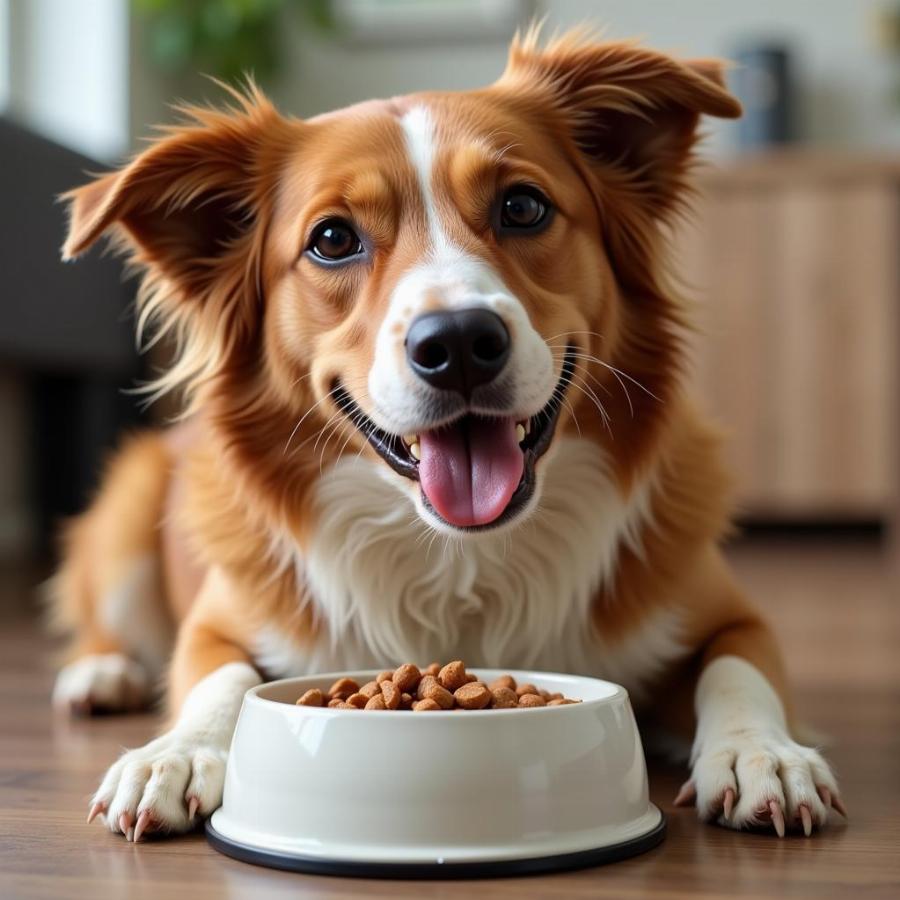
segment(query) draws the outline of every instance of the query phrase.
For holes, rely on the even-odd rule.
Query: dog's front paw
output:
[[[181,733],[176,729],[137,749],[126,751],[108,771],[93,799],[88,822],[102,813],[110,830],[137,842],[144,833],[178,834],[190,830],[196,823],[198,814],[207,817],[221,802],[227,750],[202,734]]]
[[[143,667],[135,661],[119,653],[86,655],[63,667],[57,675],[52,697],[54,708],[77,715],[87,715],[97,711],[118,712],[142,708],[149,698],[149,679]]]
[[[691,780],[683,787],[676,801],[676,806],[695,798],[699,817],[733,829],[772,826],[780,837],[787,829],[800,830],[809,837],[813,828],[824,825],[831,807],[846,815],[831,768],[818,751],[798,744],[785,734],[755,732],[749,728],[715,738],[701,747],[693,765]]]

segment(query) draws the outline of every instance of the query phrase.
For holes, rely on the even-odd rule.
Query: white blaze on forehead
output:
[[[424,410],[436,404],[436,391],[411,371],[405,355],[405,336],[412,321],[423,312],[433,310],[436,302],[445,309],[476,307],[490,309],[502,318],[512,339],[512,350],[505,374],[510,410],[522,419],[535,414],[548,402],[557,380],[551,352],[533,326],[520,300],[510,291],[500,274],[485,260],[455,245],[443,226],[436,201],[434,174],[437,143],[432,113],[425,105],[414,106],[400,119],[410,162],[416,176],[428,234],[419,258],[397,281],[376,339],[374,360],[367,379],[372,408],[366,412],[381,429],[396,434],[418,432],[423,425]]]
[[[400,121],[406,139],[407,147],[416,174],[432,244],[432,251],[438,254],[452,253],[453,249],[450,241],[441,226],[432,185],[435,154],[435,133],[433,120],[430,112],[426,106],[416,106],[409,110]]]

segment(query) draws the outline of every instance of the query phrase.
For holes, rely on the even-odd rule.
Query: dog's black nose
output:
[[[473,389],[494,379],[504,368],[510,353],[510,341],[509,334],[501,318],[483,307],[422,314],[412,322],[406,337],[406,351],[410,366],[421,378],[434,387],[458,392],[467,398]]]

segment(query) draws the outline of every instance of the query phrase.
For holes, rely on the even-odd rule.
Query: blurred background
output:
[[[872,566],[899,547],[897,381],[900,374],[900,3],[889,0],[679,0],[122,0],[0,0],[0,434],[0,559],[16,572],[49,559],[56,521],[82,507],[96,482],[104,454],[122,430],[164,416],[165,409],[140,410],[127,392],[146,364],[135,354],[130,306],[135,284],[122,278],[120,264],[96,251],[75,266],[58,262],[65,220],[55,194],[128,157],[155,123],[173,120],[172,99],[219,100],[222,95],[200,72],[231,80],[250,70],[285,112],[306,116],[368,98],[427,88],[462,89],[490,82],[502,71],[510,35],[534,15],[546,17],[549,30],[588,21],[606,25],[613,37],[639,36],[654,47],[692,56],[721,55],[736,61],[728,80],[747,106],[744,121],[709,124],[696,224],[675,234],[680,269],[704,324],[693,375],[706,406],[731,430],[730,452],[738,475],[742,523],[750,535],[777,536],[781,547],[798,535],[867,546]]]

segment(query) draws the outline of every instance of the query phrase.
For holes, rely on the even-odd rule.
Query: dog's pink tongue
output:
[[[461,527],[487,524],[498,518],[506,508],[521,479],[524,467],[524,456],[517,439],[515,419],[487,419],[468,417],[461,422],[447,428],[421,434],[419,438],[420,448],[419,478],[423,491],[438,514],[449,523]]]

